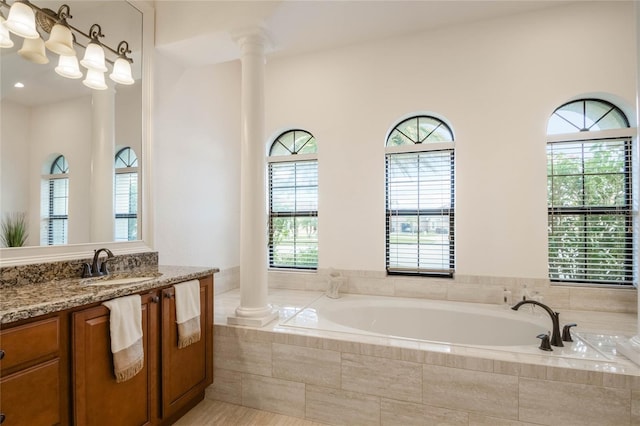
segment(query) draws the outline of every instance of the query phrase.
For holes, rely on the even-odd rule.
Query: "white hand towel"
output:
[[[142,321],[141,298],[139,295],[132,295],[111,300],[103,303],[110,311],[110,328],[111,350],[113,355],[114,365],[114,372],[118,383],[128,380],[142,370],[144,363],[144,358],[142,338]]]
[[[178,348],[184,348],[191,344],[199,341],[201,337],[200,314],[200,285],[198,280],[193,280],[174,285],[175,292],[176,312],[176,321],[178,328]]]

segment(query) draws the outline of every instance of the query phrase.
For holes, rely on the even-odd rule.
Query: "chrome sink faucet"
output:
[[[114,258],[113,253],[107,248],[101,248],[94,251],[94,256],[91,264],[87,263],[83,263],[83,269],[82,278],[96,277],[101,276],[108,275],[109,273],[107,266],[107,262],[108,262]],[[101,252],[106,252],[107,258],[99,265],[99,257]]]
[[[564,345],[561,336],[559,326],[559,313],[554,311],[546,305],[540,302],[533,300],[528,299],[520,302],[515,305],[510,309],[517,311],[523,304],[532,304],[537,305],[545,309],[550,316],[552,321],[552,326],[553,326],[551,339],[550,344],[557,347],[563,347]]]

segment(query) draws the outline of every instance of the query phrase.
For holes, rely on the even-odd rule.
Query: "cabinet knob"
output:
[[[170,293],[164,293],[164,297],[168,299],[170,299],[174,297],[174,295]]]
[[[151,299],[152,303],[159,303],[160,298],[157,296],[153,296]]]
[[[4,413],[0,413],[0,424],[4,423],[4,422],[6,418],[5,414]]]
[[[5,356],[5,351],[1,349],[0,350],[0,360],[2,360]]]

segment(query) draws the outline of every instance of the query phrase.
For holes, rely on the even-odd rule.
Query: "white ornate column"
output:
[[[235,316],[228,317],[228,324],[261,327],[278,317],[278,313],[267,302],[268,287],[267,276],[267,231],[266,188],[266,164],[264,124],[264,78],[266,37],[262,29],[256,28],[235,34],[235,39],[241,49],[241,177],[240,188],[241,192],[240,221],[240,305],[235,312]]]
[[[640,55],[636,55],[636,126],[638,133],[636,141],[633,147],[634,153],[632,156],[634,162],[632,166],[633,174],[633,181],[632,188],[636,188],[636,195],[640,184],[640,90]],[[617,351],[623,354],[637,364],[640,365],[640,297],[638,297],[638,303],[637,326],[636,335],[627,342],[619,343],[616,346]],[[636,218],[634,225],[634,255],[637,260],[640,252],[640,225],[638,222],[640,218]],[[636,28],[636,46],[640,46],[640,2],[635,2]],[[640,265],[635,264],[634,276],[635,280],[640,279]],[[633,207],[637,213],[638,210],[638,201],[635,200]]]
[[[114,167],[115,145],[115,90],[110,86],[107,90],[93,90],[92,97],[92,134],[90,195],[87,200],[90,205],[90,242],[113,242],[114,238]]]

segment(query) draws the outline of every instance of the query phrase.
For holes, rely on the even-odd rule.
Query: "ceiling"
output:
[[[199,66],[230,61],[240,57],[240,49],[231,36],[235,31],[262,26],[269,39],[267,53],[270,58],[317,51],[461,24],[511,15],[571,3],[565,0],[504,0],[496,1],[474,0],[383,0],[371,1],[327,0],[249,1],[239,0],[225,1],[155,0],[156,20],[155,46],[159,52],[187,66]],[[12,35],[15,45],[12,49],[1,49],[1,98],[31,106],[92,93],[78,80],[71,80],[58,76],[53,70],[57,64],[57,56],[47,52],[51,62],[46,65],[36,65],[25,60],[16,53],[22,42],[20,38]],[[73,18],[68,22],[86,32],[93,23],[99,23],[105,35],[104,42],[115,48],[120,40],[127,39],[133,51],[134,75],[140,75],[141,18],[139,11],[123,1],[87,0],[33,0],[34,4],[56,10],[63,2],[69,4]],[[16,89],[12,86],[19,79],[28,87]],[[85,49],[77,48],[79,58]],[[7,8],[1,8],[6,17]]]
[[[390,0],[364,1],[360,0],[308,1],[176,1],[155,0],[154,4],[156,11],[156,47],[162,53],[182,63],[193,66],[224,62],[239,58],[240,50],[230,35],[235,31],[259,25],[265,28],[269,41],[267,52],[270,57],[300,54],[435,29],[442,27],[507,16],[572,3],[572,1],[556,0],[537,1],[517,0],[486,1],[482,0]]]

